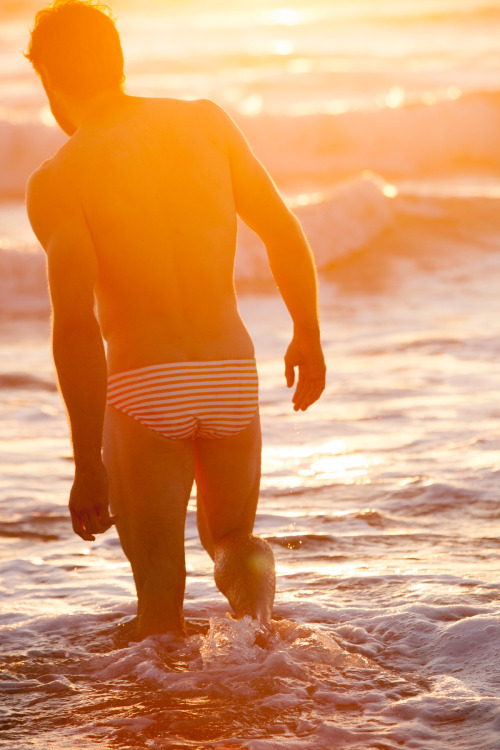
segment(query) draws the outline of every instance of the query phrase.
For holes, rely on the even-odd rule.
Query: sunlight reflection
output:
[[[427,91],[422,94],[422,102],[427,106],[433,106],[438,101],[436,93],[428,91]]]
[[[275,25],[294,26],[298,24],[300,20],[300,15],[299,11],[287,7],[283,8],[280,8],[267,12],[263,14],[263,22],[267,25]]]
[[[302,206],[316,205],[322,203],[325,199],[325,192],[316,192],[314,193],[303,193],[299,194],[296,198],[291,200],[290,203],[291,207]]]
[[[398,190],[396,186],[391,184],[385,184],[382,188],[382,192],[386,197],[391,198],[395,198],[398,194]]]
[[[363,455],[343,455],[339,456],[326,456],[314,462],[311,467],[312,471],[317,478],[328,479],[339,478],[347,474],[358,477],[365,476],[370,465],[370,461]]]
[[[346,445],[344,441],[340,440],[332,440],[320,446],[302,445],[274,447],[270,446],[264,449],[266,456],[281,458],[287,461],[291,458],[306,458],[323,454],[340,453],[346,451]]]
[[[292,41],[288,39],[280,39],[275,42],[275,50],[276,54],[283,56],[290,55],[294,49],[294,45]]]
[[[400,486],[405,487],[414,484],[421,484],[421,486],[426,486],[432,484],[432,480],[426,478],[419,475],[412,476],[406,477],[399,482]]]
[[[99,563],[101,568],[105,569],[107,571],[112,571],[121,569],[125,568],[128,569],[130,564],[126,561],[115,562],[111,562],[107,560],[100,560]]]
[[[53,116],[49,106],[46,106],[41,109],[39,117],[41,122],[45,125],[51,127],[55,127],[57,123],[56,122],[54,116]]]
[[[307,116],[323,114],[336,115],[344,114],[355,109],[350,100],[337,98],[330,101],[319,104],[316,102],[308,102],[300,101],[296,103],[290,103],[289,108],[290,114],[294,116]]]
[[[384,101],[387,107],[394,109],[401,107],[405,102],[406,96],[405,92],[403,88],[399,86],[393,86],[385,97]]]
[[[238,105],[238,110],[243,114],[247,116],[253,117],[257,116],[262,112],[263,106],[263,100],[260,95],[255,93],[248,96],[243,99]]]
[[[452,100],[457,100],[462,97],[462,90],[457,86],[453,85],[447,88],[447,97]]]
[[[311,61],[304,58],[297,58],[290,61],[287,65],[287,69],[291,74],[298,75],[308,73],[312,71],[313,67]]]
[[[77,612],[82,612],[86,611],[85,607],[76,605],[70,598],[61,598],[55,596],[44,598],[40,600],[33,599],[10,603],[10,610],[11,614],[18,612],[24,617],[31,618],[41,618],[45,619],[68,615],[73,615]]]
[[[374,457],[348,449],[343,440],[333,440],[319,446],[285,446],[264,449],[263,462],[264,475],[276,487],[292,489],[307,485],[318,480],[327,481],[335,480],[347,483],[353,483],[359,481],[371,481],[367,478],[370,467],[378,464],[379,460]]]

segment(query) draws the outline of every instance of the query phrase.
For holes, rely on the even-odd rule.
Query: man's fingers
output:
[[[300,369],[299,371],[299,377],[296,390],[292,398],[292,401],[294,405],[294,410],[298,411],[303,408],[303,405],[307,397],[308,388],[309,384],[307,379],[300,375]]]
[[[305,385],[299,397],[294,404],[294,409],[297,411],[301,410],[305,411],[312,402],[310,397],[311,389],[306,385]]]
[[[314,381],[309,396],[309,401],[308,406],[312,405],[316,401],[319,399],[325,388],[325,384],[323,379]]]
[[[87,541],[95,541],[94,534],[103,533],[116,523],[117,516],[110,516],[107,508],[102,512],[97,508],[92,511],[80,515],[73,511],[71,512],[72,526],[75,533],[83,539]]]
[[[287,351],[285,357],[285,374],[287,386],[291,387],[295,382],[295,367],[299,368],[296,388],[292,398],[294,411],[305,410],[319,398],[325,387],[325,375],[326,369],[322,352],[319,344],[317,350],[306,346],[303,352],[293,339]]]
[[[76,534],[84,540],[87,541],[95,541],[95,537],[90,533],[88,532],[83,523],[81,518],[72,510],[71,515],[72,527],[75,534]]]
[[[93,471],[75,470],[75,478],[70,495],[69,506],[73,529],[78,536],[87,541],[95,541],[95,534],[106,532],[117,519],[109,515],[108,492],[108,483],[104,465]]]
[[[103,519],[99,511],[99,508],[95,508],[82,515],[82,517],[86,530],[94,534],[97,533],[104,533],[113,523],[109,517],[109,514],[107,520]]]
[[[324,378],[318,379],[306,379],[300,380],[293,398],[294,408],[295,411],[301,410],[305,411],[308,407],[318,400],[325,387]]]
[[[118,516],[114,515],[110,516],[109,509],[106,505],[106,507],[100,510],[100,512],[98,508],[98,515],[102,523],[108,528],[116,523]]]

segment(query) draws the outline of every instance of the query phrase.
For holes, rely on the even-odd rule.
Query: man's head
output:
[[[107,6],[88,0],[57,0],[37,14],[28,50],[26,55],[41,78],[50,100],[54,92],[74,100],[87,100],[106,90],[120,90],[124,79],[123,70],[123,56],[119,36]]]

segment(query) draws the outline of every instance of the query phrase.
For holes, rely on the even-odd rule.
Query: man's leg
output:
[[[186,511],[194,477],[194,462],[191,442],[186,440],[169,440],[154,433],[136,421],[112,407],[107,407],[104,440],[104,460],[110,481],[110,501],[112,512],[118,516],[117,527],[122,547],[132,566],[138,598],[137,637],[142,638],[153,633],[184,632],[183,603],[185,578],[184,534]]]
[[[233,437],[214,439],[203,438],[195,441],[195,473],[197,488],[197,506],[198,526],[202,543],[215,562],[214,577],[219,590],[226,596],[238,617],[248,614],[257,619],[266,627],[270,627],[271,614],[275,590],[275,573],[273,553],[268,543],[252,534],[259,493],[261,456],[260,416],[256,414],[247,428]]]

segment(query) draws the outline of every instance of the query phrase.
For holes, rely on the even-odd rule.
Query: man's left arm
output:
[[[28,213],[33,228],[47,255],[49,284],[52,306],[52,336],[53,352],[60,388],[68,411],[75,462],[75,477],[69,501],[73,529],[83,540],[94,541],[94,534],[106,531],[115,520],[109,517],[107,476],[102,460],[102,438],[106,397],[107,370],[104,346],[99,326],[94,313],[94,288],[97,276],[97,257],[81,206],[70,190],[64,186],[58,173],[49,165],[43,167],[32,176],[28,185],[27,198]]]
[[[320,339],[317,275],[313,256],[306,238],[298,220],[285,204],[271,177],[255,156],[244,136],[227,114],[213,104],[209,104],[210,112],[217,117],[218,124],[226,138],[231,169],[232,185],[236,211],[243,220],[264,242],[273,276],[294,323],[294,335],[285,355],[285,376],[288,388],[297,383],[292,399],[294,410],[305,410],[319,398],[325,387],[326,367]],[[298,373],[297,381],[295,373],[297,367]]]

